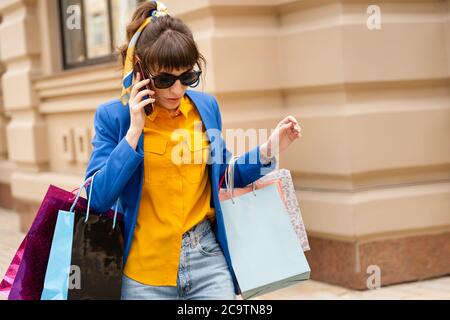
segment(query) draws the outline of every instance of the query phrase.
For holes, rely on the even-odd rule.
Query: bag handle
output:
[[[235,164],[237,160],[240,157],[236,156],[233,156],[230,160],[229,165],[228,163],[225,179],[225,183],[227,191],[230,195],[233,202],[234,204],[233,196],[234,198],[234,174]]]
[[[234,155],[228,164],[225,171],[223,176],[221,178],[219,183],[219,187],[218,191],[220,192],[220,190],[222,187],[224,180],[228,178],[227,177],[228,172],[231,162],[235,157],[237,158],[237,156],[235,156]],[[227,183],[228,179],[226,182],[225,189],[226,187],[228,191]]]
[[[96,175],[99,171],[96,171],[93,176],[85,180],[81,186],[80,187],[76,197],[73,204],[72,205],[69,212],[73,212],[74,209],[83,189],[85,189],[87,193],[87,184],[90,183],[91,187],[89,190],[89,193],[87,206],[86,217],[84,222],[86,223],[88,221],[90,210],[90,204],[92,192],[92,190],[94,186],[94,179]],[[118,208],[118,199],[115,206],[115,209],[113,223],[113,229],[115,228],[117,216]]]
[[[86,185],[89,181],[92,178],[89,178],[85,180],[80,187],[73,191],[78,190],[76,196],[72,205],[69,211],[70,212],[72,213],[73,212],[76,205],[83,189],[87,192]]]
[[[219,186],[219,193],[224,180],[225,178],[225,186],[229,195],[234,205],[234,178],[235,164],[240,156],[233,156],[230,160],[229,164],[228,164],[224,174],[220,181]],[[256,187],[256,186],[255,182],[252,182],[252,192],[255,197],[256,195],[255,191]]]

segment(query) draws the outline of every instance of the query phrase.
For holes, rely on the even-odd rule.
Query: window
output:
[[[95,64],[115,60],[115,47],[124,44],[126,40],[125,29],[136,7],[141,0],[59,0],[60,22],[63,53],[63,65],[64,69],[76,68],[76,67]]]

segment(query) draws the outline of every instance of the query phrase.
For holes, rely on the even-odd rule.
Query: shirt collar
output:
[[[181,100],[179,108],[179,110],[183,115],[186,119],[188,116],[190,111],[192,110],[193,106],[191,102],[187,96],[185,94]],[[169,115],[168,111],[159,106],[155,106],[155,108],[151,115],[147,118],[153,122],[160,112],[164,113],[164,116],[169,116]]]

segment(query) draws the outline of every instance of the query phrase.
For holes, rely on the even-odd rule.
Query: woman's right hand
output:
[[[146,114],[145,113],[144,107],[151,103],[155,103],[155,99],[150,98],[142,100],[144,96],[153,96],[155,92],[147,89],[139,91],[148,84],[150,80],[148,79],[140,81],[141,77],[140,73],[136,73],[135,83],[132,88],[130,95],[129,103],[130,119],[130,127],[126,135],[126,139],[133,148],[136,149],[140,136],[142,133],[145,123]]]

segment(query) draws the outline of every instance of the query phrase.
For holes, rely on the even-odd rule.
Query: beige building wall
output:
[[[191,27],[201,49],[208,61],[206,80],[201,90],[214,94],[220,102],[225,129],[273,128],[286,115],[293,114],[303,127],[303,137],[280,156],[280,167],[291,169],[312,249],[307,255],[312,269],[312,278],[364,290],[371,265],[380,267],[382,285],[450,274],[450,0],[377,1],[381,14],[381,29],[371,31],[366,24],[370,2],[357,0],[238,0],[165,0],[172,14],[181,18]],[[81,183],[90,152],[95,108],[101,103],[119,96],[121,74],[117,62],[63,71],[56,1],[1,0],[0,5],[0,76],[0,205],[14,208],[20,214],[23,230],[27,229],[50,183],[72,190]]]

